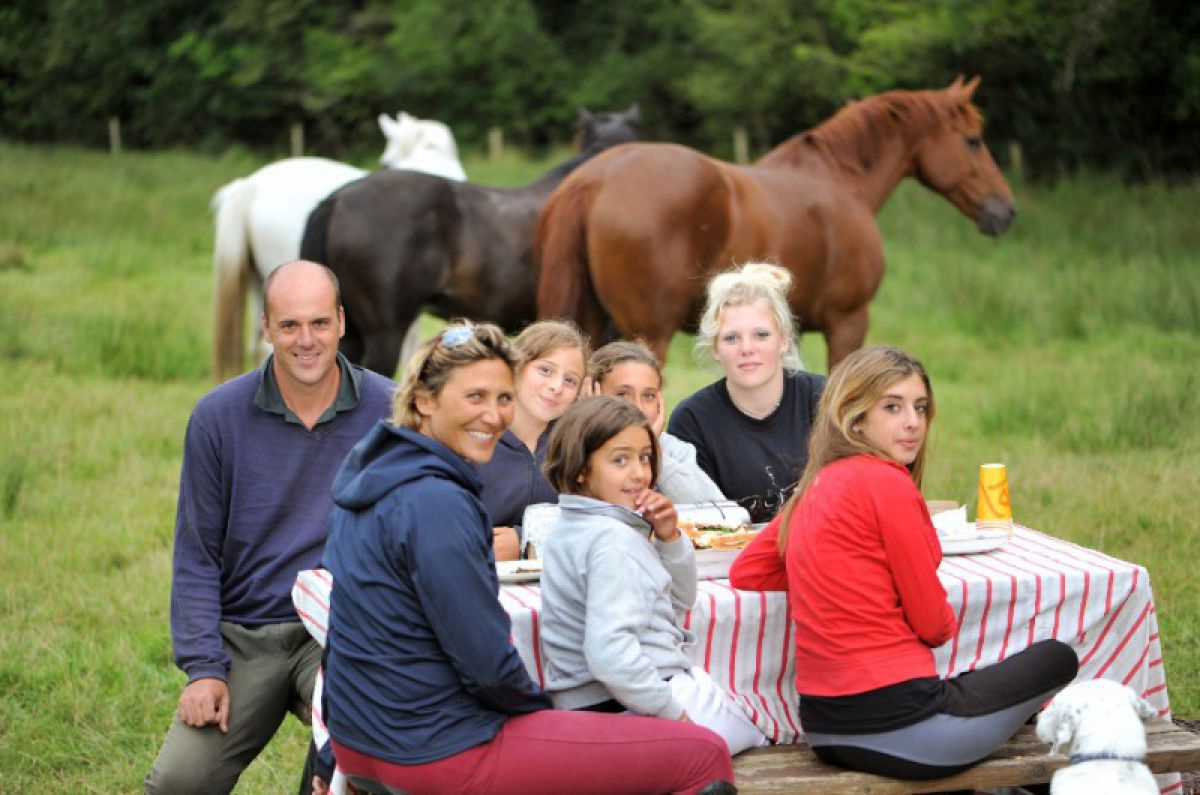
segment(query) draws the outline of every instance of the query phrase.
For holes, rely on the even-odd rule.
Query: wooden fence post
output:
[[[293,157],[301,157],[304,153],[304,129],[302,123],[298,122],[293,122],[290,133],[291,145],[291,152]]]
[[[1023,180],[1023,151],[1018,141],[1011,141],[1009,144],[1009,157],[1010,169],[1015,180],[1019,182]]]
[[[503,132],[501,128],[497,127],[491,127],[488,132],[488,144],[489,160],[496,161],[501,157],[503,152]]]
[[[119,117],[113,116],[108,119],[108,132],[110,147],[110,153],[114,155],[119,154],[122,148],[120,122]]]
[[[748,137],[746,129],[740,125],[733,128],[733,143],[734,159],[737,164],[745,164],[749,162],[748,141]]]

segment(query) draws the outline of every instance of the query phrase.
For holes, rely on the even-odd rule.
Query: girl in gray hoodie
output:
[[[765,737],[686,652],[696,640],[681,624],[696,598],[696,562],[691,542],[678,531],[675,506],[654,488],[659,469],[659,449],[649,422],[638,407],[613,397],[592,397],[570,407],[550,436],[546,462],[546,476],[560,493],[560,519],[543,542],[542,641],[546,665],[546,688],[557,708],[623,712],[697,722],[722,736],[732,753],[767,743]]]

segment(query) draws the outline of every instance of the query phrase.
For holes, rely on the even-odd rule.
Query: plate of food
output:
[[[538,560],[517,560],[513,561],[497,561],[496,567],[500,583],[518,583],[535,581],[539,580],[542,572],[542,562]]]
[[[759,532],[747,524],[728,524],[696,522],[689,520],[680,520],[678,524],[680,531],[690,539],[696,549],[719,549],[736,550],[744,548]]]

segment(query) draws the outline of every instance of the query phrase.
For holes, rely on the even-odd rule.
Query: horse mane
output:
[[[575,154],[567,160],[553,167],[525,188],[552,190],[580,165],[605,149],[605,145],[592,144],[587,148]]]
[[[897,139],[913,140],[932,130],[960,119],[968,123],[982,123],[982,115],[969,101],[958,102],[945,90],[906,91],[894,90],[849,103],[828,120],[817,127],[793,136],[777,146],[760,159],[757,166],[798,165],[811,155],[816,155],[855,174],[863,174],[871,169],[883,147]]]

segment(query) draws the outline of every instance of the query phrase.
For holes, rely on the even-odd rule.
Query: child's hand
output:
[[[674,504],[662,494],[651,489],[647,489],[638,500],[636,507],[644,519],[651,524],[655,536],[661,541],[668,542],[676,540],[680,534],[677,526],[678,518]]]
[[[591,376],[585,376],[579,394],[580,397],[600,396],[602,393],[600,385]]]
[[[667,420],[663,395],[660,389],[657,396],[657,406],[658,412],[654,422],[652,424],[652,428],[656,439],[661,436],[665,429]]]

